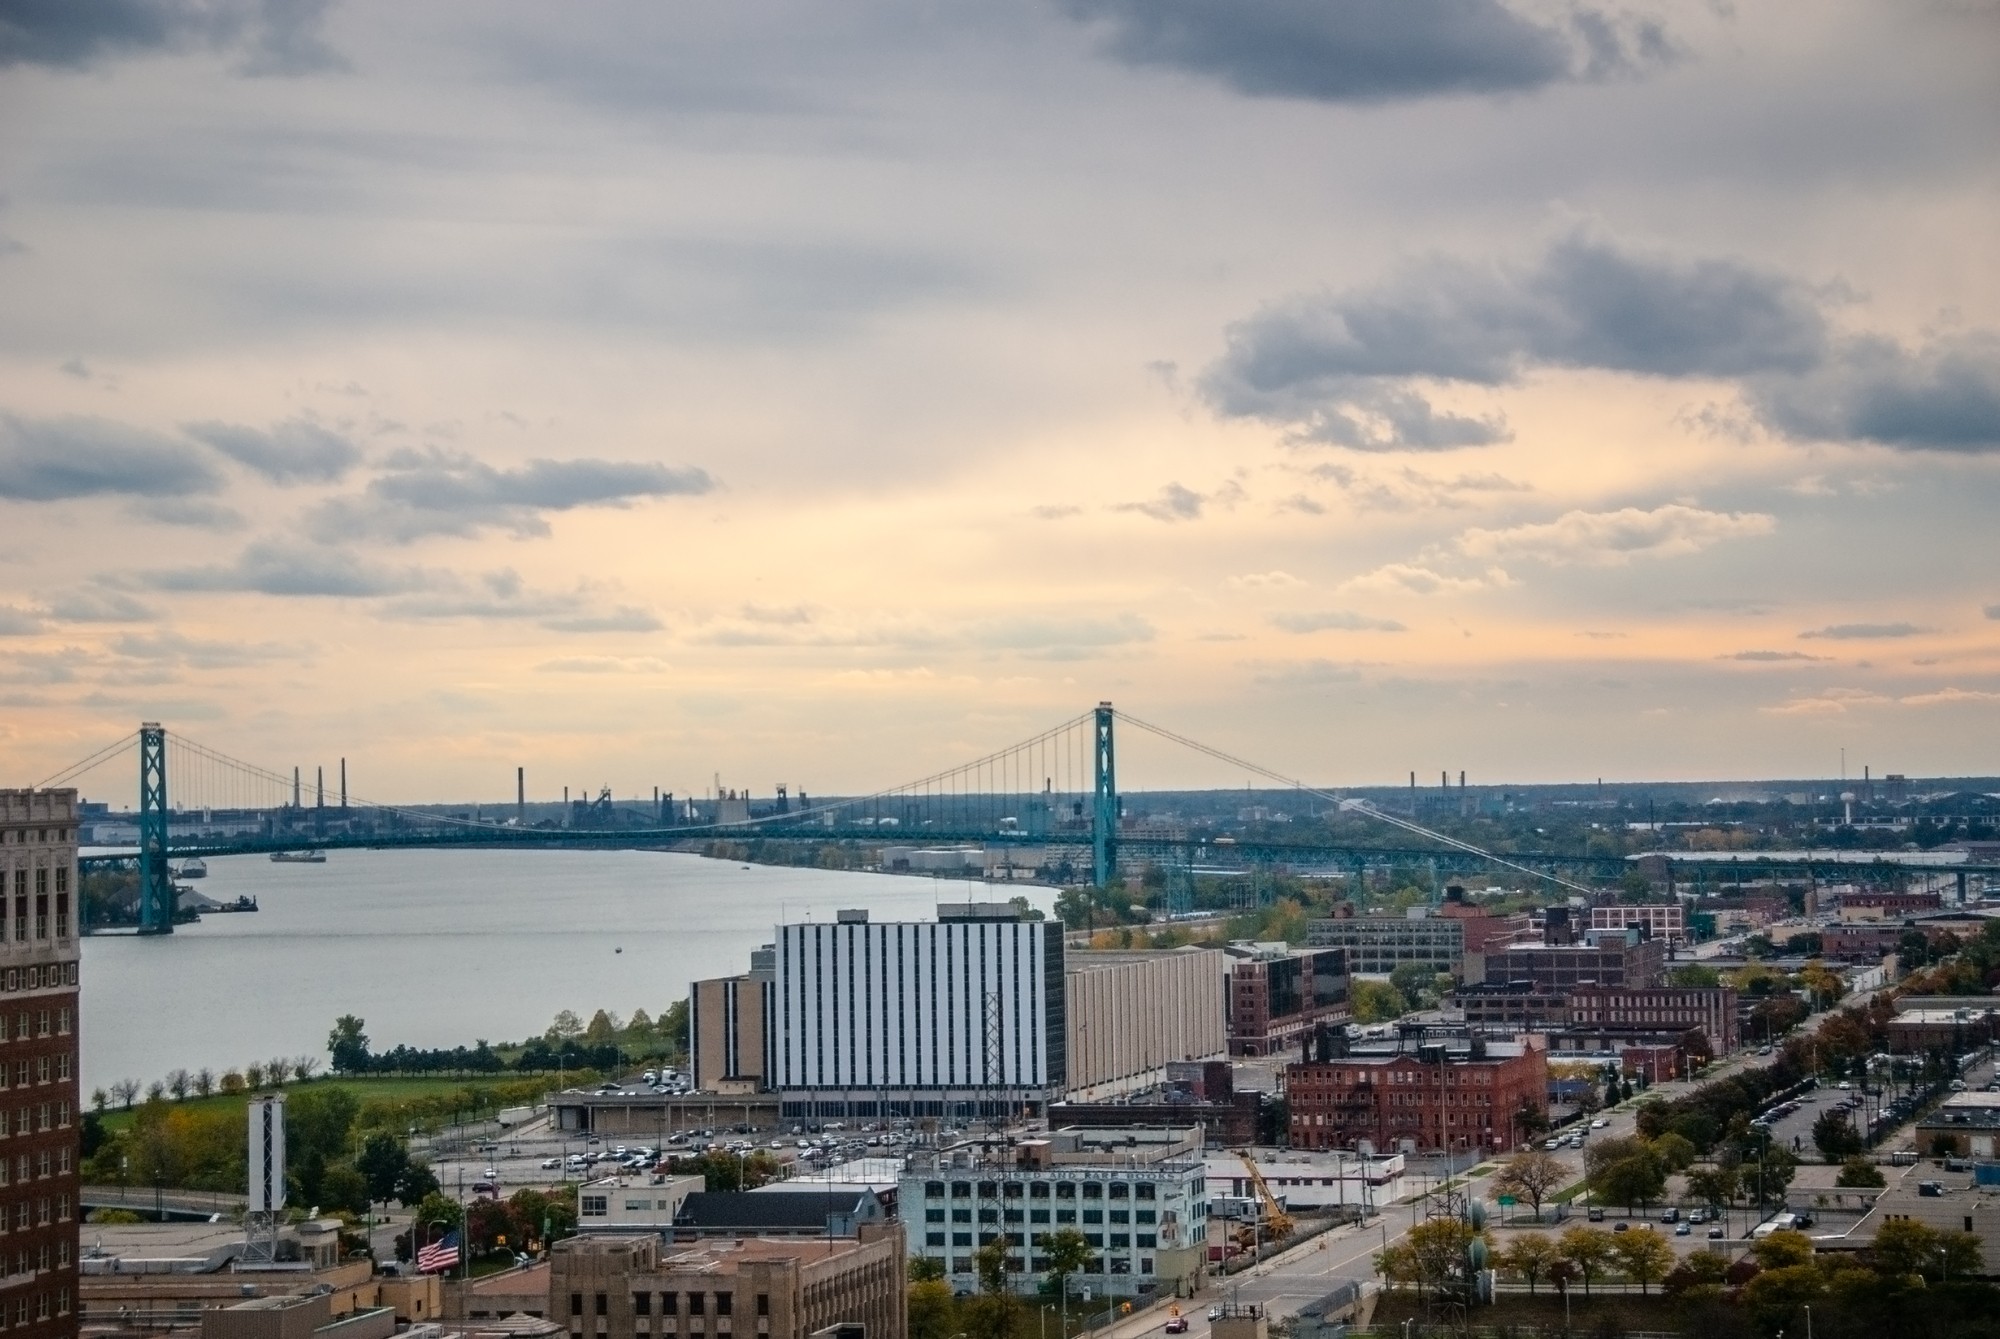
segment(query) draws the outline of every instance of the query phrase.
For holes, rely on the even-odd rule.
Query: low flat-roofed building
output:
[[[1568,1019],[1568,999],[1564,994],[1529,981],[1489,981],[1458,986],[1445,1001],[1447,1007],[1461,1012],[1468,1027],[1513,1035],[1523,1031],[1544,1029],[1561,1025]]]
[[[1837,918],[1844,922],[1857,922],[1890,920],[1897,921],[1942,909],[1942,899],[1938,893],[1908,892],[1855,891],[1841,894]]]
[[[1910,1169],[1877,1196],[1870,1211],[1846,1233],[1836,1238],[1814,1238],[1818,1250],[1855,1251],[1868,1249],[1882,1223],[1897,1219],[1916,1221],[1941,1232],[1969,1232],[1980,1237],[1984,1276],[2000,1276],[2000,1186],[1975,1186],[1966,1173],[1939,1173],[1934,1167],[1920,1165]]]
[[[1890,1051],[1901,1053],[1917,1053],[1941,1048],[1958,1054],[2000,1037],[2000,998],[1969,1000],[1952,997],[1902,996],[1895,1003],[1896,1013],[1886,1023]]]
[[[704,1191],[706,1181],[699,1175],[672,1177],[609,1177],[583,1185],[578,1192],[578,1231],[596,1233],[665,1232],[671,1230],[683,1202],[692,1194]]]
[[[858,1238],[750,1238],[668,1246],[651,1237],[580,1236],[557,1242],[551,1252],[548,1309],[572,1338],[659,1339],[735,1333],[760,1339],[804,1339],[837,1326],[860,1326],[867,1339],[906,1339],[906,1265],[900,1224],[863,1224]]]
[[[872,1190],[840,1189],[828,1185],[820,1188],[756,1191],[700,1192],[686,1196],[671,1227],[674,1240],[686,1242],[708,1237],[855,1237],[863,1224],[886,1222],[889,1213]]]
[[[1258,1149],[1227,1151],[1210,1149],[1205,1159],[1205,1176],[1210,1197],[1255,1201],[1257,1193],[1244,1159],[1251,1159],[1274,1197],[1289,1211],[1320,1212],[1380,1208],[1402,1197],[1407,1159],[1395,1153],[1366,1156],[1343,1150]]]
[[[1951,1094],[1946,1100],[1918,1117],[1915,1129],[1915,1146],[1920,1155],[1930,1157],[1955,1157],[1988,1160],[2000,1158],[2000,1093],[1964,1092]]]
[[[1066,953],[1064,963],[1068,1065],[1064,1091],[1072,1100],[1095,1101],[1149,1088],[1165,1080],[1167,1065],[1216,1059],[1227,1054],[1227,960],[1220,950],[1191,948],[1139,951],[1078,950]]]
[[[1589,912],[1588,929],[1592,931],[1617,931],[1633,925],[1645,925],[1650,937],[1673,943],[1685,942],[1687,935],[1685,909],[1679,901],[1662,903],[1615,903],[1592,906]]]
[[[1537,945],[1513,945],[1488,954],[1466,954],[1462,979],[1468,983],[1530,981],[1548,991],[1567,992],[1582,984],[1642,987],[1660,986],[1665,980],[1666,942],[1644,937],[1642,926],[1624,930],[1593,932],[1586,943],[1548,943]]]

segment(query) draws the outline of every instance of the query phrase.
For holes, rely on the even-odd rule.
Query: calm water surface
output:
[[[262,856],[212,859],[208,877],[190,885],[218,902],[251,893],[262,907],[256,914],[212,915],[167,937],[93,936],[82,941],[82,1066],[85,1091],[128,1077],[148,1082],[178,1067],[223,1069],[280,1056],[316,1055],[325,1064],[325,1042],[336,1015],[362,1015],[375,1050],[522,1039],[541,1032],[559,1010],[663,1013],[698,978],[739,972],[781,919],[830,918],[839,907],[865,907],[878,919],[930,919],[937,900],[967,900],[967,884],[918,878],[768,867],[649,852],[495,851],[336,851],[321,865],[274,864]],[[1031,888],[1028,895],[1046,910],[1053,893]]]

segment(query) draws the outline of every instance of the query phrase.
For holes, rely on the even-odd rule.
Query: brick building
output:
[[[1560,1026],[1568,1021],[1568,997],[1555,990],[1541,987],[1532,981],[1489,982],[1459,986],[1446,1000],[1447,1006],[1461,1011],[1465,1025],[1480,1031],[1512,1034]]]
[[[1439,1040],[1420,1030],[1385,1051],[1350,1051],[1286,1067],[1291,1146],[1306,1149],[1352,1148],[1367,1140],[1378,1153],[1410,1150],[1496,1152],[1516,1147],[1524,1137],[1523,1110],[1546,1117],[1548,1073],[1546,1047],[1532,1035],[1505,1042],[1462,1033]]]
[[[1458,922],[1462,931],[1463,952],[1485,952],[1530,934],[1532,921],[1528,913],[1520,912],[1504,915],[1494,915],[1485,908],[1466,901],[1464,889],[1458,885],[1447,886],[1445,899],[1435,910],[1439,918]]]
[[[549,1313],[572,1337],[710,1339],[739,1334],[745,1339],[802,1339],[832,1327],[860,1326],[867,1339],[904,1339],[906,1334],[904,1242],[900,1224],[863,1224],[859,1239],[744,1239],[667,1247],[653,1237],[578,1236],[555,1243],[551,1256]]]
[[[1292,1047],[1321,1023],[1344,1022],[1349,1015],[1348,982],[1344,953],[1341,949],[1291,950],[1283,944],[1229,944],[1228,948],[1228,1051],[1231,1056],[1268,1056]]]
[[[1572,1030],[1586,1030],[1609,1036],[1702,1032],[1714,1056],[1726,1055],[1738,1047],[1739,992],[1725,987],[1620,987],[1585,984],[1572,988],[1568,994],[1568,1022]]]
[[[1466,955],[1463,978],[1467,983],[1529,981],[1546,990],[1566,992],[1581,984],[1645,987],[1659,986],[1665,980],[1666,943],[1645,937],[1642,927],[1631,927],[1622,932],[1595,932],[1583,944],[1549,943],[1538,945],[1513,945],[1491,953]]]
[[[1941,911],[1941,896],[1936,893],[1912,892],[1885,892],[1872,890],[1846,893],[1841,896],[1838,915],[1842,922],[1896,921]]]
[[[76,794],[73,790],[0,790],[0,891],[8,911],[0,929],[0,1126],[0,1299],[0,1323],[24,1339],[78,1334],[79,1061]]]

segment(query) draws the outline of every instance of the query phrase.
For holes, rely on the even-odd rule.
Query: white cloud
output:
[[[1482,572],[1469,575],[1453,575],[1439,572],[1428,566],[1404,563],[1390,563],[1351,579],[1340,586],[1342,590],[1408,593],[1423,595],[1471,593],[1484,590],[1506,588],[1516,583],[1504,569],[1491,567]]]
[[[1460,552],[1475,559],[1496,560],[1527,558],[1554,565],[1621,565],[1638,556],[1659,557],[1693,554],[1726,540],[1770,535],[1777,528],[1773,516],[1754,512],[1729,513],[1674,503],[1647,510],[1634,507],[1602,512],[1572,510],[1553,520],[1499,529],[1474,528],[1465,532],[1456,543]]]
[[[1228,578],[1224,584],[1234,589],[1245,590],[1264,590],[1293,589],[1305,586],[1306,582],[1284,571],[1275,569],[1267,572],[1242,574]]]

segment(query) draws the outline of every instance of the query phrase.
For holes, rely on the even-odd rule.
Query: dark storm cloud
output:
[[[466,455],[435,452],[401,452],[390,458],[387,472],[371,480],[363,496],[333,500],[314,511],[309,522],[314,535],[326,542],[370,538],[402,543],[433,535],[466,536],[497,528],[523,537],[549,534],[545,513],[589,507],[623,507],[648,498],[705,494],[716,486],[707,472],[695,467],[676,468],[653,462],[619,462],[593,459],[533,460],[520,469],[500,469]]]
[[[183,431],[280,485],[338,481],[360,462],[361,451],[345,438],[304,419],[296,418],[276,424],[266,430],[213,421],[182,424]]]
[[[1719,379],[1738,383],[1762,427],[1791,438],[1873,443],[1901,448],[1979,451],[2000,448],[2000,341],[1985,335],[1960,337],[1912,352],[1883,337],[1836,338],[1829,333],[1823,296],[1795,277],[1722,259],[1684,259],[1632,250],[1602,236],[1578,232],[1558,240],[1530,265],[1477,265],[1437,258],[1376,289],[1295,296],[1229,327],[1225,354],[1202,375],[1201,393],[1220,415],[1278,423],[1291,441],[1368,450],[1446,449],[1505,440],[1503,421],[1442,411],[1432,404],[1426,382],[1489,388],[1512,384],[1536,368],[1590,369],[1657,377]]]
[[[262,539],[249,545],[230,563],[153,571],[138,579],[153,589],[182,592],[245,592],[277,596],[370,597],[396,594],[426,587],[432,579],[417,570],[392,570],[370,563],[342,550]]]
[[[1751,397],[1766,421],[1790,437],[1813,440],[1867,442],[1896,448],[1975,453],[2000,450],[2000,337],[1980,334],[1940,340],[1929,348],[1912,351],[1879,336],[1847,341],[1827,364],[1804,378],[1758,381]]]
[[[332,0],[84,0],[9,0],[0,7],[0,68],[25,64],[71,69],[85,69],[112,59],[204,49],[234,54],[246,74],[301,74],[343,68],[346,62],[323,41],[319,31]]]
[[[1580,10],[1568,28],[1529,19],[1495,0],[1251,0],[1226,5],[1210,0],[1064,0],[1066,12],[1103,30],[1103,53],[1128,65],[1177,68],[1215,79],[1246,95],[1366,103],[1448,95],[1521,93],[1573,79],[1599,77],[1658,63],[1669,57],[1670,46],[1658,25],[1625,23],[1591,10]]]
[[[0,412],[0,498],[28,501],[47,501],[113,494],[153,497],[182,497],[213,492],[223,484],[219,474],[200,451],[185,443],[99,418],[28,419]]]

